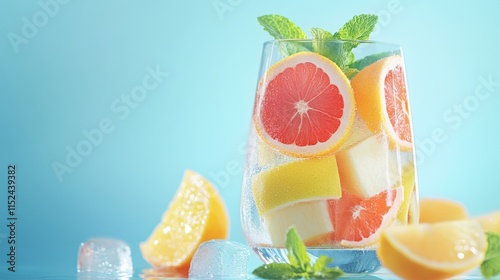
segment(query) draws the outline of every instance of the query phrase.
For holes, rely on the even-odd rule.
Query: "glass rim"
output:
[[[317,41],[328,42],[348,43],[349,42],[353,43],[366,44],[374,44],[390,46],[401,48],[403,46],[400,44],[386,41],[372,40],[362,40],[340,39],[320,39],[306,38],[304,39],[275,39],[264,41],[264,45],[274,44],[276,43],[297,42],[307,42],[305,43]]]

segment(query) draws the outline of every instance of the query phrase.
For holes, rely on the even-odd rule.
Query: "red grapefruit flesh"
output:
[[[288,57],[274,64],[266,73],[259,84],[256,106],[254,114],[257,132],[269,145],[285,154],[300,157],[307,157],[327,154],[338,148],[345,140],[352,125],[354,114],[354,96],[348,80],[344,74],[334,62],[316,53],[308,52],[301,52]]]
[[[328,206],[332,223],[334,228],[333,241],[345,247],[364,247],[372,245],[377,241],[383,229],[389,225],[395,220],[398,210],[402,203],[403,199],[403,187],[400,187],[392,189],[388,189],[368,198],[362,198],[346,192],[343,192],[341,199],[333,199],[328,201]]]

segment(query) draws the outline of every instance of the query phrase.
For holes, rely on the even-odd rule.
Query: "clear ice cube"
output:
[[[131,249],[126,243],[120,240],[105,238],[92,238],[81,244],[79,250],[77,267],[79,279],[96,279],[109,277],[113,277],[113,279],[127,279],[133,276],[133,266],[131,256]]]
[[[247,279],[247,266],[250,253],[248,247],[238,242],[223,240],[210,240],[201,244],[195,253],[191,262],[189,273],[189,279]]]

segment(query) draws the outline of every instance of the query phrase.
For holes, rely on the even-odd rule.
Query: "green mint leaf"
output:
[[[334,34],[319,28],[312,28],[311,32],[313,36],[313,48],[315,52],[327,57],[336,63],[341,68],[344,70],[355,67],[346,67],[355,62],[354,53],[351,51],[360,44],[357,42],[342,42],[324,41],[327,40],[368,40],[370,34],[373,30],[378,19],[378,16],[369,14],[364,14],[355,16],[340,28],[340,30]]]
[[[257,268],[252,272],[255,276],[266,279],[298,279],[303,278],[301,274],[296,272],[294,268],[290,264],[284,263],[269,263],[271,264],[263,265]]]
[[[296,25],[286,17],[279,15],[266,15],[256,18],[262,27],[275,39],[307,39],[307,36],[301,28]],[[304,44],[296,42],[281,42],[279,46],[280,51],[284,56],[288,56],[298,52],[311,50]]]
[[[488,245],[484,260],[480,267],[480,270],[483,276],[488,279],[497,275],[500,274],[500,234],[490,233],[486,233]]]
[[[340,30],[333,36],[339,39],[346,40],[368,40],[370,35],[374,28],[378,20],[378,16],[371,14],[363,14],[355,16],[340,28]],[[357,47],[357,44],[354,44],[353,47]]]
[[[354,69],[350,72],[348,65],[354,61],[354,53],[345,51],[345,44],[337,40],[333,34],[328,31],[318,28],[311,28],[311,33],[313,36],[313,42],[312,44],[313,50],[319,54],[324,56],[335,62],[338,66],[342,68],[347,77],[355,75],[357,72],[353,73]]]
[[[361,14],[354,17],[341,27],[333,36],[335,39],[346,40],[368,40],[371,33],[373,31],[378,20],[378,16],[371,14]],[[358,46],[360,42],[344,42],[341,50],[337,52],[336,57],[334,61],[343,69],[350,64],[354,62],[355,59],[352,50]]]
[[[295,228],[293,227],[288,230],[286,238],[286,245],[288,253],[288,258],[290,263],[272,263],[260,266],[253,271],[252,274],[264,279],[336,279],[344,274],[342,270],[338,268],[329,268],[328,265],[334,260],[328,256],[320,255],[312,268],[311,266],[310,259],[305,246]]]
[[[257,18],[258,22],[263,26],[265,31],[269,32],[272,37],[276,39],[307,39],[306,34],[295,24],[285,17],[278,15],[265,15]]]
[[[328,264],[332,262],[334,260],[328,256],[322,255],[318,257],[318,258],[314,264],[313,267],[313,271],[318,272],[325,270],[327,268]]]
[[[342,70],[348,79],[352,79],[358,72],[359,74],[359,70],[354,68],[346,67],[345,66]]]
[[[299,269],[304,272],[308,272],[311,270],[310,259],[308,254],[306,250],[306,247],[302,241],[294,226],[288,230],[287,235],[286,242],[286,246],[288,253],[288,258],[291,265]]]
[[[330,264],[333,260],[333,259],[329,257],[324,255],[320,255],[316,261],[313,266],[313,272],[312,277],[315,279],[335,279],[343,275],[344,274],[342,270],[338,268],[328,268],[328,264]]]
[[[333,35],[333,34],[326,30],[319,28],[312,28],[310,29],[312,36],[313,34],[313,39],[320,40],[330,40],[335,39]]]
[[[360,71],[367,66],[379,60],[392,55],[395,55],[396,53],[392,51],[386,51],[388,52],[383,52],[370,55],[358,60],[348,66],[351,68],[356,69]]]
[[[313,50],[319,54],[329,58],[332,59],[331,55],[336,51],[331,47],[335,46],[327,41],[335,38],[333,38],[333,34],[328,31],[318,28],[311,28],[310,30],[314,40],[313,41],[313,45],[312,43]]]
[[[333,61],[342,68],[346,59],[343,57],[345,56],[342,43],[334,41],[335,39],[334,35],[328,31],[320,28],[311,28],[310,30],[313,37],[313,44],[312,42],[313,51],[328,58]]]
[[[311,28],[310,30],[313,37],[313,44],[312,42],[313,51],[328,58],[336,63],[339,67],[343,68],[349,61],[349,53],[344,51],[344,44],[336,39],[332,33],[323,29],[317,28]]]

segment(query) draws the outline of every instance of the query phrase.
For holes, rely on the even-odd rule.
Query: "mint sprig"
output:
[[[289,263],[272,263],[260,266],[251,273],[265,279],[298,279],[302,278],[309,279],[335,279],[343,275],[343,271],[338,268],[331,268],[327,266],[334,260],[332,258],[323,255],[319,256],[314,265],[311,265],[310,257],[307,252],[306,247],[294,227],[293,227],[288,230],[286,240],[287,255]]]
[[[342,26],[338,32],[334,34],[334,39],[349,40],[368,40],[370,35],[373,31],[378,20],[378,16],[373,14],[363,14],[355,16]],[[350,51],[360,44],[356,42],[352,42],[351,44],[345,44],[345,51]]]
[[[378,16],[371,14],[364,14],[355,16],[342,26],[339,31],[332,36],[336,39],[345,40],[368,40],[370,35],[374,29],[376,24],[378,20]],[[351,69],[350,64],[354,63],[355,59],[354,53],[351,51],[359,45],[359,42],[351,41],[353,42],[346,42],[338,48],[342,49],[333,54],[337,56],[335,61],[341,69]]]
[[[337,64],[344,72],[349,77],[353,77],[360,69],[350,66],[356,62],[352,50],[359,45],[359,40],[368,40],[370,35],[373,31],[378,20],[378,16],[371,14],[363,14],[355,16],[342,26],[337,32],[333,33],[320,28],[311,28],[310,31],[313,39],[311,47],[304,43],[296,42],[285,42],[282,47],[280,44],[280,50],[284,56],[287,56],[300,51],[314,51],[328,58]],[[306,39],[307,37],[304,31],[288,19],[280,15],[266,15],[258,18],[258,21],[271,36],[276,39]],[[331,40],[344,40],[343,44],[339,42],[333,44]]]
[[[287,18],[283,16],[279,15],[265,15],[257,18],[258,21],[263,28],[275,39],[307,39],[307,36],[303,30]],[[299,42],[285,42],[279,46],[281,52],[284,56],[288,56],[298,52],[305,51],[311,51],[306,45]]]
[[[276,39],[307,39],[307,36],[302,29],[296,25],[286,17],[278,15],[265,15],[257,18],[258,22],[262,25],[265,31],[269,32],[270,35]]]
[[[485,254],[485,258],[480,266],[480,270],[483,276],[488,279],[497,275],[500,274],[500,234],[486,232],[488,245],[487,250]]]

